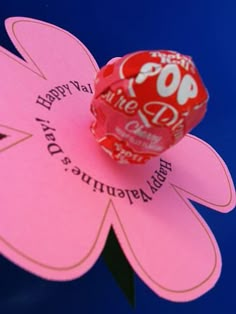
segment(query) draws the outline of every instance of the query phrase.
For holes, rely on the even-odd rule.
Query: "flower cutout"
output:
[[[189,135],[159,158],[154,159],[142,166],[119,165],[109,158],[96,143],[90,131],[90,126],[93,118],[89,110],[93,92],[93,80],[98,68],[92,56],[83,44],[69,33],[50,24],[27,18],[12,18],[7,20],[7,30],[12,41],[24,59],[15,56],[1,47],[0,54],[1,76],[0,103],[0,165],[1,169],[0,210],[0,251],[7,257],[20,266],[44,278],[55,280],[68,280],[81,276],[92,267],[102,252],[111,225],[129,262],[140,278],[157,294],[170,300],[185,301],[194,299],[206,292],[217,282],[221,269],[221,259],[218,246],[210,229],[189,200],[195,201],[203,205],[221,212],[227,212],[235,206],[235,193],[231,177],[224,162],[210,146],[196,137]]]

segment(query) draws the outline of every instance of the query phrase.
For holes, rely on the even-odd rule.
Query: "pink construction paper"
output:
[[[213,148],[198,138],[189,135],[159,158],[154,159],[142,166],[130,166],[117,164],[97,145],[89,128],[93,119],[90,110],[90,103],[94,93],[93,80],[98,67],[93,57],[84,45],[76,38],[67,32],[53,25],[28,18],[11,18],[6,21],[6,30],[23,59],[18,58],[1,47],[0,52],[1,81],[0,86],[0,166],[1,179],[0,200],[0,251],[19,266],[44,278],[55,280],[69,280],[81,276],[93,266],[102,251],[111,225],[114,229],[125,254],[136,273],[154,292],[165,298],[176,301],[187,301],[197,298],[215,285],[221,270],[221,257],[217,243],[210,229],[192,205],[189,199],[221,212],[228,212],[235,207],[235,192],[231,177],[225,164]]]

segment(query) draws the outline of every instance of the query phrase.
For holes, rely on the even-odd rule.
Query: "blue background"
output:
[[[45,0],[34,1],[28,0],[0,0],[0,44],[8,49],[15,51],[6,34],[3,24],[5,18],[12,16],[24,16],[40,19],[57,25],[69,31],[79,38],[91,51],[100,66],[104,65],[112,56],[121,56],[131,51],[149,49],[172,49],[193,56],[210,94],[208,114],[204,120],[192,133],[210,143],[219,153],[227,163],[235,181],[236,172],[235,157],[235,145],[236,65],[235,60],[236,42],[235,38],[236,28],[236,2],[232,0],[200,0],[196,1],[186,0],[147,0],[143,1],[127,0],[112,1],[80,0],[69,0],[65,1]],[[199,299],[188,303],[173,303],[159,298],[136,277],[136,308],[132,309],[121,292],[101,259],[96,264],[93,269],[81,278],[72,282],[62,283],[49,282],[38,278],[20,269],[0,256],[0,314],[22,313],[26,314],[49,313],[81,313],[85,314],[96,313],[166,313],[196,314],[215,313],[236,314],[236,293],[235,289],[236,273],[236,254],[235,250],[236,230],[236,211],[226,215],[221,214],[196,205],[202,215],[213,230],[222,252],[223,262],[223,270],[222,275],[215,288]]]

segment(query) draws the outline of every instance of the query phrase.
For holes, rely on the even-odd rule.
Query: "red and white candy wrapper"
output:
[[[199,123],[205,114],[208,98],[208,93],[191,58],[173,51],[140,51],[116,59],[105,66],[98,72],[95,82],[95,94],[91,106],[91,110],[96,119],[92,125],[91,129],[97,141],[101,146],[112,158],[120,163],[129,163],[140,164],[144,163],[152,157],[158,156],[182,139],[189,131]]]

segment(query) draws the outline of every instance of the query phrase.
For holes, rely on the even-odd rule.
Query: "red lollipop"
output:
[[[142,51],[124,56],[105,66],[98,72],[95,82],[95,95],[90,108],[96,119],[91,128],[96,139],[101,146],[112,158],[121,163],[129,163],[140,164],[144,163],[152,157],[158,156],[181,139],[194,127],[199,123],[205,114],[208,97],[207,91],[191,58],[173,51]]]

